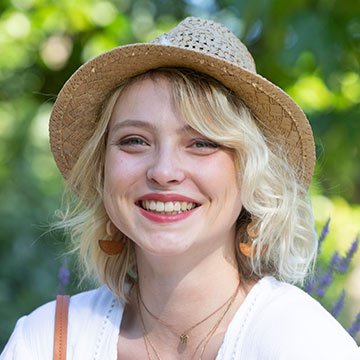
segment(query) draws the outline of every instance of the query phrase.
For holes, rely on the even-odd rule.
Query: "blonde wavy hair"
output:
[[[175,106],[186,123],[204,136],[222,146],[232,150],[237,171],[243,208],[237,221],[237,234],[234,245],[240,275],[245,279],[256,278],[271,275],[282,281],[301,284],[312,265],[317,252],[317,240],[311,206],[306,194],[306,190],[298,180],[294,169],[287,161],[284,149],[279,145],[275,147],[275,139],[267,139],[257,126],[257,121],[239,97],[213,78],[188,69],[170,68],[163,68],[150,71],[127,80],[113,92],[105,103],[95,131],[84,147],[67,181],[67,193],[75,192],[75,200],[67,203],[61,226],[69,231],[73,249],[78,255],[83,276],[108,285],[112,291],[122,299],[126,299],[125,284],[127,280],[136,281],[136,269],[135,250],[132,241],[119,232],[118,237],[125,241],[125,247],[119,255],[109,256],[103,253],[98,246],[98,240],[106,237],[106,224],[109,219],[103,205],[103,174],[108,124],[115,104],[121,93],[135,82],[150,78],[155,82],[160,78],[168,80]],[[239,250],[239,243],[248,241],[246,227],[251,220],[259,233],[254,241],[254,254],[249,258],[244,256]]]

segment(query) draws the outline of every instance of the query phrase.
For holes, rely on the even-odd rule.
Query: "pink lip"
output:
[[[192,215],[198,208],[198,207],[188,211],[177,214],[162,214],[153,212],[146,210],[139,206],[138,206],[140,213],[146,218],[154,222],[161,223],[168,223],[180,221],[185,219]],[[169,194],[149,193],[139,198],[136,203],[146,200],[152,200],[164,202],[176,201],[181,202],[189,202],[199,204],[196,200],[182,195],[176,194]]]
[[[142,215],[148,219],[155,222],[160,223],[168,223],[180,221],[185,219],[192,215],[194,211],[195,211],[199,208],[195,208],[191,210],[177,214],[162,214],[149,211],[146,210],[140,207],[139,206],[139,210]]]
[[[176,194],[166,194],[154,193],[150,193],[140,197],[137,201],[148,200],[154,200],[164,202],[176,201],[183,202],[190,202],[194,203],[199,204],[196,200],[182,195]]]

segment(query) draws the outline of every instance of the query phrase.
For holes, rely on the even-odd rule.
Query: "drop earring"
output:
[[[247,257],[251,257],[254,250],[253,247],[253,241],[258,235],[258,230],[255,225],[254,227],[254,223],[252,220],[246,227],[246,233],[248,238],[248,242],[240,242],[239,247],[240,252],[245,256]]]
[[[111,239],[105,240],[100,240],[98,241],[100,249],[106,254],[110,256],[113,256],[118,254],[122,252],[123,249],[125,244],[123,240],[116,239],[118,231],[118,230],[114,224],[109,220],[106,225],[106,232],[108,236]]]

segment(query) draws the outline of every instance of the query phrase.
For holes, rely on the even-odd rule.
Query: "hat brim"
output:
[[[102,54],[87,62],[78,69],[65,84],[60,92],[54,105],[50,120],[50,144],[56,163],[62,174],[66,178],[76,162],[85,143],[92,135],[101,112],[103,103],[112,91],[127,79],[152,69],[163,67],[178,67],[189,68],[215,78],[238,95],[254,114],[262,131],[270,143],[283,144],[282,149],[286,154],[290,163],[295,167],[300,182],[307,188],[310,184],[314,169],[315,155],[314,141],[311,128],[305,115],[295,102],[281,89],[266,79],[259,75],[227,61],[195,50],[166,45],[154,44],[135,44],[122,46]]]

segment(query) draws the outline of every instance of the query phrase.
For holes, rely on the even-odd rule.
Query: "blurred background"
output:
[[[48,119],[54,99],[66,80],[82,63],[103,51],[131,42],[141,42],[152,39],[172,27],[184,17],[192,15],[210,18],[223,23],[244,41],[256,60],[258,72],[288,92],[306,112],[312,125],[316,141],[318,163],[311,192],[318,232],[331,217],[329,232],[320,252],[319,267],[325,269],[336,250],[340,256],[346,256],[360,229],[360,16],[360,2],[356,0],[105,0],[0,0],[0,320],[0,352],[3,347],[18,318],[43,303],[54,299],[57,292],[64,291],[71,294],[78,292],[76,271],[72,260],[64,258],[65,236],[59,232],[49,231],[49,226],[55,219],[54,212],[61,207],[63,183],[51,155],[48,143]],[[331,279],[331,286],[326,287],[325,296],[319,295],[321,302],[329,309],[346,290],[344,308],[339,319],[347,329],[360,311],[360,257],[358,252],[352,260],[349,270],[344,274],[337,273]],[[63,266],[67,261],[70,274]]]

